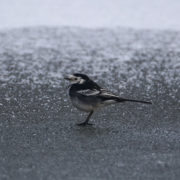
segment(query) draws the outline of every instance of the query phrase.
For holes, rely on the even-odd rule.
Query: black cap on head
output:
[[[83,78],[81,79],[89,80],[89,77],[87,75],[78,73],[74,73],[76,74],[72,74],[75,76]]]

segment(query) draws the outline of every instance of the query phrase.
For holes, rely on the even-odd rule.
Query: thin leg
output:
[[[93,124],[88,123],[89,120],[93,113],[93,111],[91,111],[85,121],[82,123],[77,124],[78,126],[82,126],[91,125]]]

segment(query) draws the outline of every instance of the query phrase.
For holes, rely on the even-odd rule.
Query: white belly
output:
[[[92,105],[90,105],[86,104],[81,101],[77,98],[72,98],[71,100],[73,105],[77,108],[83,111],[89,112],[95,109],[94,108]]]

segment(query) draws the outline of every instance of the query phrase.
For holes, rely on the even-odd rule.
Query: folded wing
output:
[[[100,90],[94,89],[83,89],[85,90],[80,90],[76,92],[78,93],[85,96],[95,96],[99,94],[100,94]]]
[[[103,100],[118,100],[119,98],[119,97],[115,95],[109,91],[108,91],[105,89],[87,89],[83,90],[80,90],[76,92],[78,93],[85,96],[93,96],[99,98],[101,98]]]

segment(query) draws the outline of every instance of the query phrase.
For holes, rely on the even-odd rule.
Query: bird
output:
[[[78,109],[85,112],[89,113],[87,117],[84,122],[76,124],[80,126],[92,125],[89,121],[92,115],[97,109],[113,104],[127,102],[134,102],[147,104],[151,104],[153,103],[147,101],[137,100],[122,98],[114,94],[98,85],[97,83],[90,79],[87,75],[79,73],[75,73],[75,74],[65,76],[64,79],[69,81],[70,85],[68,86],[70,99],[73,105]]]

